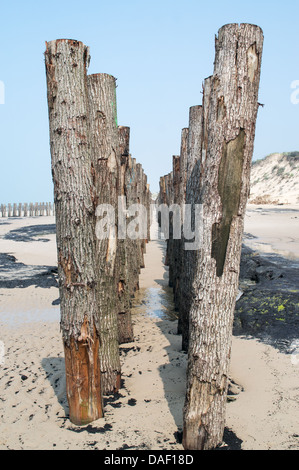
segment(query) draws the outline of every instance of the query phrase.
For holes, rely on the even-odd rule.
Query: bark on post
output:
[[[148,243],[150,241],[151,237],[150,231],[151,229],[152,214],[151,199],[151,195],[150,186],[147,182],[146,189],[146,204],[148,217],[147,230],[147,238],[146,242]]]
[[[139,163],[136,164],[136,168],[137,198],[136,203],[142,205],[143,205],[143,193],[144,187],[143,176],[143,172],[142,165]],[[139,237],[137,241],[138,243],[139,248],[139,252],[140,268],[144,268],[145,266],[144,260],[145,248],[145,243],[143,238],[141,238],[141,232],[139,229]]]
[[[88,129],[88,105],[86,83],[86,71],[89,58],[88,48],[80,42],[66,39],[46,43],[45,60],[46,64],[52,169],[56,214],[57,241],[61,320],[61,326],[65,355],[66,379],[67,394],[71,422],[82,426],[103,416],[99,356],[99,324],[96,291],[96,276],[94,262],[96,254],[95,231],[95,216]]]
[[[130,256],[136,256],[135,249],[136,244],[132,244],[132,240],[130,240],[124,232],[121,236],[125,237],[118,240],[118,246],[117,261],[118,265],[117,270],[118,279],[117,286],[117,294],[118,334],[119,345],[134,341],[133,328],[131,318],[131,282],[130,277],[134,274],[130,272]],[[126,211],[127,199],[126,176],[127,170],[129,163],[129,149],[130,127],[118,126],[119,146],[120,155],[119,192],[120,202],[124,216],[122,223],[126,233]]]
[[[181,238],[174,241],[175,265],[175,276],[173,290],[174,288],[174,301],[176,310],[180,311],[181,278],[182,274],[183,252],[183,228],[182,224],[184,216],[184,208],[186,192],[186,180],[187,158],[189,128],[183,128],[181,134],[180,164],[180,172],[178,188],[178,198],[177,202],[180,206],[181,222]],[[178,325],[178,333],[181,333],[181,328],[182,328],[180,315],[179,314]]]
[[[173,287],[174,290],[177,276],[176,271],[177,266],[176,255],[177,244],[178,240],[173,240],[173,212],[170,212],[169,217],[169,239],[167,243],[167,255],[169,270],[169,287]],[[179,204],[179,193],[180,171],[180,156],[172,156],[172,172],[171,185],[172,189],[171,194],[171,204]]]
[[[129,289],[131,297],[134,297],[134,293],[139,290],[139,280],[140,268],[139,251],[138,240],[128,238],[128,252],[128,259],[130,276],[129,281],[130,284]],[[128,207],[137,202],[136,197],[137,199],[136,186],[137,185],[136,178],[136,161],[129,154],[125,176],[126,198]],[[133,218],[128,216],[127,220],[128,224]]]
[[[163,196],[164,180],[164,176],[161,176],[159,182],[159,192],[157,204],[158,206],[162,204],[163,204],[163,200],[164,200]],[[157,217],[158,226],[161,228],[161,212],[159,211],[158,210]]]
[[[250,171],[258,106],[258,93],[263,40],[263,33],[259,27],[246,24],[230,24],[220,29],[216,43],[216,58],[209,107],[206,138],[204,142],[205,160],[197,190],[198,197],[194,198],[195,202],[203,204],[203,238],[198,257],[198,267],[194,281],[197,295],[193,300],[190,312],[190,335],[186,398],[184,410],[184,421],[183,444],[185,449],[212,449],[222,442],[224,427],[231,344],[233,317],[238,285],[240,258],[245,210],[249,189]]]
[[[148,232],[148,227],[149,215],[147,201],[147,177],[142,168],[142,192],[141,196],[142,198],[141,203],[144,207],[146,210],[147,219],[146,222],[146,226],[144,232],[144,237],[142,241],[142,246],[144,255],[146,252],[146,248]]]
[[[102,386],[103,395],[107,395],[118,391],[121,383],[121,370],[119,352],[117,315],[116,294],[117,290],[116,277],[116,260],[118,239],[117,218],[117,208],[119,160],[119,147],[117,123],[116,90],[115,78],[107,74],[101,73],[88,76],[87,80],[89,104],[90,135],[93,179],[95,187],[95,203],[96,207],[109,204],[114,211],[114,218],[108,226],[108,230],[104,239],[103,230],[99,231],[97,226],[97,245],[95,261],[98,275],[97,296],[99,314],[100,342],[100,355]],[[97,224],[102,220],[104,213],[95,212],[98,216]]]
[[[203,127],[203,119],[202,106],[192,106],[189,111],[189,129],[187,147],[186,182],[186,205],[190,205],[194,215],[194,209],[192,197],[193,191],[191,184],[194,179],[194,173],[192,178],[192,173],[199,172],[198,175],[200,177],[201,154]],[[193,278],[196,271],[197,251],[185,250],[183,245],[182,254],[182,270],[180,286],[180,298],[184,300],[179,305],[180,332],[182,335],[182,350],[187,351],[189,339],[189,311],[192,300],[195,295],[193,288]],[[194,233],[194,222],[192,225],[190,219],[190,228]],[[183,243],[190,242],[191,240],[186,239],[184,233]]]

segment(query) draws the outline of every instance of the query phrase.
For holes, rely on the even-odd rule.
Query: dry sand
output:
[[[245,236],[250,235],[246,240],[246,245],[253,249],[263,253],[275,253],[280,254],[290,259],[299,259],[299,205],[295,206],[285,206],[263,205],[256,206],[248,205],[245,221]]]
[[[181,351],[181,337],[177,335],[172,302],[171,291],[167,286],[167,269],[163,264],[165,246],[162,240],[148,243],[145,259],[146,268],[142,270],[140,278],[140,291],[134,302],[133,315],[135,342],[121,346],[123,385],[118,396],[105,398],[105,417],[81,429],[69,422],[66,398],[64,360],[59,324],[58,290],[53,281],[55,277],[50,268],[56,265],[55,235],[50,231],[54,218],[41,217],[24,219],[4,219],[0,221],[0,252],[13,255],[17,261],[3,256],[0,276],[0,338],[4,346],[4,357],[0,357],[0,443],[0,449],[176,449],[181,450],[182,410],[184,401],[186,369],[186,354]],[[235,384],[232,388],[233,400],[227,404],[227,426],[242,443],[242,449],[299,449],[299,366],[293,356],[280,353],[275,349],[253,338],[233,338],[231,377]],[[250,224],[244,229],[264,241],[259,231],[259,212],[250,213]],[[280,232],[279,238],[283,244],[286,236],[291,236],[298,243],[298,225]],[[11,230],[19,230],[13,233],[18,239],[11,237]],[[47,225],[47,231],[42,227],[28,227]],[[296,243],[286,250],[291,252]]]

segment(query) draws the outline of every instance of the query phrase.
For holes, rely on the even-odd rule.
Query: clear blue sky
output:
[[[227,23],[253,22],[263,29],[265,38],[259,101],[266,106],[259,110],[255,143],[254,160],[274,152],[299,150],[299,131],[298,126],[299,106],[291,103],[291,83],[299,78],[299,37],[298,30],[299,0],[270,1],[253,0],[249,2],[214,0],[209,2],[197,0],[116,0],[112,1],[94,0],[54,0],[50,2],[9,0],[1,3],[0,54],[0,81],[5,83],[5,104],[0,105],[1,138],[0,143],[0,203],[19,202],[52,201],[53,195],[51,175],[44,61],[45,41],[61,38],[77,39],[91,47],[91,62],[89,73],[105,72],[117,77],[118,125],[131,126],[131,153],[142,165],[148,176],[152,191],[157,191],[159,177],[171,171],[172,155],[179,154],[181,129],[188,126],[189,107],[202,103],[202,81],[213,73],[214,49],[214,38],[221,26]]]

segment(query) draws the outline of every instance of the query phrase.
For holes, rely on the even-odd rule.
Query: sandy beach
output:
[[[182,450],[182,409],[184,405],[187,355],[181,351],[181,338],[177,333],[176,314],[173,310],[172,292],[168,285],[168,272],[164,264],[165,242],[156,239],[147,245],[144,268],[140,277],[140,289],[134,301],[133,314],[135,341],[120,347],[122,370],[122,388],[116,396],[105,397],[105,417],[85,427],[78,427],[69,422],[66,395],[63,349],[59,327],[59,294],[56,281],[56,263],[55,226],[54,217],[0,219],[0,339],[3,353],[0,357],[0,449],[85,449]],[[233,337],[229,398],[227,405],[227,420],[223,448],[251,450],[299,449],[299,361],[294,348],[294,338],[299,336],[298,324],[287,348],[283,350],[257,336],[240,331]],[[299,257],[299,207],[263,207],[249,206],[246,217],[244,244],[266,258],[275,252],[298,269]]]

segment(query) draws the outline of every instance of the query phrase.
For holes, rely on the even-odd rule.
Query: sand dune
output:
[[[290,152],[288,153],[275,153],[268,156],[261,160],[253,162],[251,174],[251,180],[250,203],[255,204],[299,204],[299,152]]]

